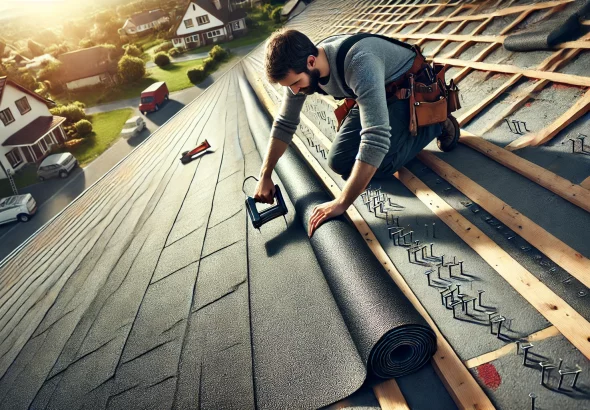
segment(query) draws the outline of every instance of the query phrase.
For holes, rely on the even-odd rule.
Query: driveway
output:
[[[87,166],[82,169],[78,168],[66,179],[53,179],[27,187],[19,189],[19,193],[31,193],[37,201],[38,207],[37,215],[26,223],[16,222],[0,226],[0,261],[8,255],[47,222],[60,212],[86,189],[97,181],[114,166],[181,109],[200,95],[203,91],[238,62],[233,58],[199,85],[170,94],[170,100],[157,112],[144,116],[146,127],[141,134],[130,140],[119,139],[109,149]],[[139,98],[100,105],[86,109],[87,114],[91,114],[125,108],[134,108],[134,115],[141,115],[138,110]],[[242,55],[248,54],[244,48]],[[256,46],[247,46],[251,49]]]

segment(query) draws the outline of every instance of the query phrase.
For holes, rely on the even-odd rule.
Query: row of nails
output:
[[[526,132],[530,132],[526,126],[526,122],[517,120],[512,120],[512,128],[508,119],[504,119],[506,122],[508,126],[510,131],[513,133],[521,135],[524,133],[521,128],[519,124],[523,124],[524,129]]]
[[[306,137],[308,142],[308,144],[310,147],[314,147],[316,150],[316,152],[320,153],[325,160],[327,158],[326,153],[326,151],[322,148],[321,148],[320,144],[316,144],[314,140],[308,137]]]
[[[573,142],[572,143],[572,153],[580,153],[588,155],[590,155],[590,151],[585,150],[585,146],[584,141],[587,136],[583,134],[578,134],[578,137],[575,139],[569,138],[569,141]],[[576,152],[576,141],[580,141],[580,150]]]
[[[560,376],[557,390],[561,390],[565,376],[570,375],[574,375],[570,386],[575,389],[579,374],[583,371],[578,364],[575,365],[575,369],[570,369],[568,370],[562,369],[563,359],[560,358],[558,366],[549,361],[545,362],[540,362],[538,363],[541,368],[541,378],[540,385],[546,386],[545,375],[546,372],[551,370],[557,368]],[[535,346],[531,343],[522,344],[521,340],[516,342],[517,347],[516,352],[517,356],[522,349],[523,353],[523,366],[528,363],[528,358],[529,350]]]

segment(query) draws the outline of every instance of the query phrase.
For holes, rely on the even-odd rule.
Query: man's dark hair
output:
[[[276,83],[285,78],[291,69],[297,74],[307,71],[307,58],[311,55],[318,57],[318,49],[306,35],[296,30],[281,30],[274,33],[269,39],[266,46],[266,56],[265,65],[267,78],[272,83]]]

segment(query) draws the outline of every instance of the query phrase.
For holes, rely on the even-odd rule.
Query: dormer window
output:
[[[193,4],[192,6],[194,11],[196,11],[196,6]]]
[[[7,109],[0,111],[0,119],[3,123],[5,126],[15,121],[14,117],[12,114],[10,109],[8,107]]]
[[[184,20],[184,23],[186,28],[190,28],[194,27],[194,24],[192,18],[190,19]]]
[[[204,16],[200,16],[196,17],[197,23],[199,25],[208,24],[210,21],[208,15],[202,15]]]
[[[26,97],[27,96],[15,101],[15,103],[21,115],[23,115],[28,112],[31,111],[31,108]]]

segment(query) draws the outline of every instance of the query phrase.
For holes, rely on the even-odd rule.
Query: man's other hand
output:
[[[336,217],[343,214],[346,211],[347,207],[335,199],[335,200],[319,205],[314,208],[311,216],[309,220],[308,234],[310,238],[316,229],[325,221]]]
[[[266,178],[261,178],[258,182],[256,186],[254,194],[254,198],[257,202],[271,204],[274,202],[275,189],[275,185],[270,177]]]

